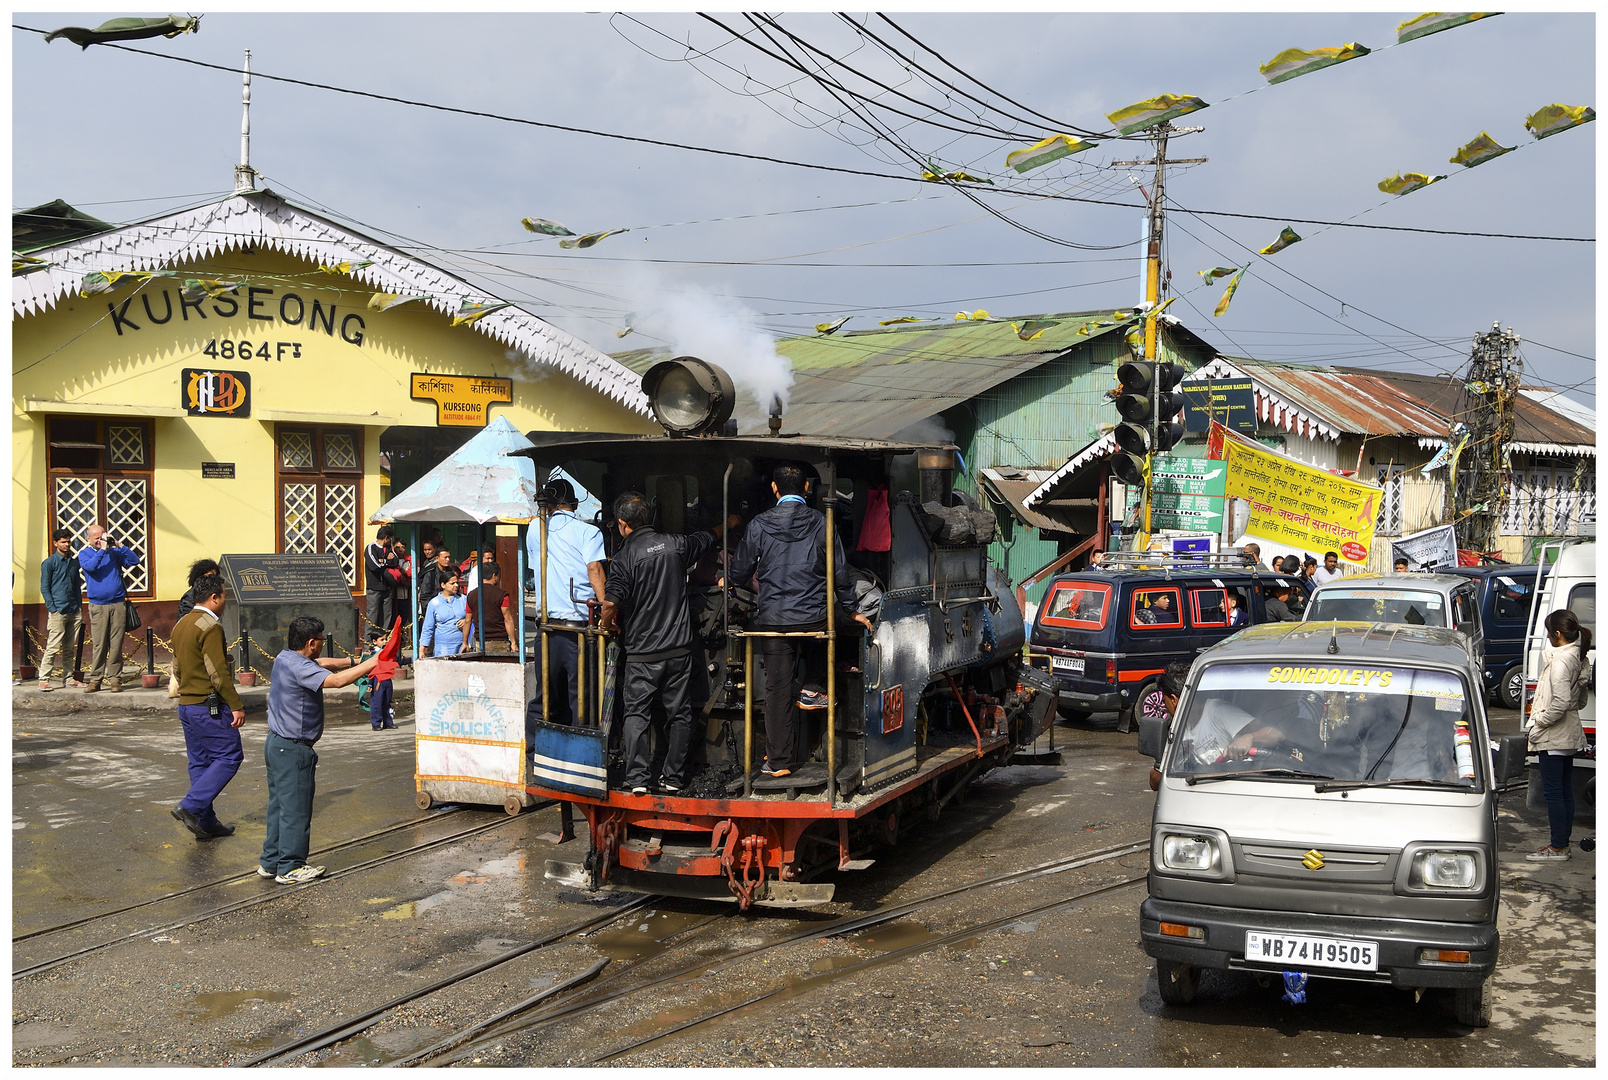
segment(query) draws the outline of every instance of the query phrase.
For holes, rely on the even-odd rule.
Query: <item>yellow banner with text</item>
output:
[[[1342,477],[1249,442],[1229,431],[1220,436],[1226,470],[1226,496],[1247,501],[1252,515],[1244,533],[1277,544],[1284,544],[1315,552],[1334,550],[1343,563],[1365,565],[1373,538],[1381,490],[1376,486]]]

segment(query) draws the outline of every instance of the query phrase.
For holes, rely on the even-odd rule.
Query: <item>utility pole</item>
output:
[[[1145,282],[1145,321],[1143,359],[1156,364],[1157,377],[1153,385],[1157,406],[1163,391],[1161,387],[1157,316],[1167,284],[1162,265],[1162,243],[1165,221],[1165,170],[1168,165],[1206,163],[1206,158],[1179,159],[1167,160],[1166,153],[1169,136],[1203,132],[1205,127],[1175,127],[1167,122],[1153,128],[1151,138],[1155,145],[1154,157],[1148,161],[1113,161],[1114,166],[1154,165],[1152,189],[1148,193],[1139,187],[1148,204],[1148,219]],[[1141,511],[1140,533],[1135,538],[1136,551],[1148,545],[1151,530],[1152,474],[1153,454],[1145,469]],[[1162,418],[1159,407],[1152,409],[1150,446],[1156,447]]]
[[[1483,553],[1494,549],[1504,508],[1510,496],[1508,478],[1510,465],[1508,446],[1514,435],[1518,391],[1522,381],[1523,360],[1518,351],[1521,338],[1510,327],[1505,331],[1495,322],[1491,330],[1476,336],[1463,385],[1466,405],[1448,435],[1451,447],[1445,491],[1445,519],[1454,523],[1461,546]]]

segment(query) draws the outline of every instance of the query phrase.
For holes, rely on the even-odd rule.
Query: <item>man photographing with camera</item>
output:
[[[121,569],[139,564],[141,556],[130,548],[118,544],[101,525],[95,524],[87,529],[88,545],[79,552],[78,560],[83,573],[88,600],[92,659],[85,693],[101,691],[103,680],[108,691],[121,691],[122,645],[126,627],[125,606],[127,600]]]

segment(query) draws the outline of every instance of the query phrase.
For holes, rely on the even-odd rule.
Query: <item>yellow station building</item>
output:
[[[55,526],[69,527],[79,542],[96,521],[146,556],[126,582],[148,625],[169,627],[192,560],[229,553],[331,552],[339,556],[355,593],[362,594],[361,549],[376,531],[365,520],[388,498],[434,466],[498,414],[523,431],[653,431],[637,375],[591,346],[433,264],[248,184],[227,198],[131,225],[107,225],[58,202],[14,215],[13,428],[13,641],[25,616],[36,631],[44,624],[38,572]]]

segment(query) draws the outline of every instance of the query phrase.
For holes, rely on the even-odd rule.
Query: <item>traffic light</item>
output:
[[[1175,391],[1185,373],[1181,366],[1173,363],[1161,363],[1154,375],[1156,401],[1155,414],[1158,419],[1156,434],[1155,449],[1158,453],[1168,451],[1180,441],[1184,433],[1183,425],[1173,420],[1183,408],[1185,403],[1182,394]]]
[[[1151,451],[1150,423],[1153,413],[1154,363],[1147,361],[1129,361],[1119,365],[1117,372],[1119,387],[1111,393],[1123,422],[1116,426],[1113,435],[1120,449],[1112,462],[1112,471],[1123,483],[1143,487],[1146,460]]]

